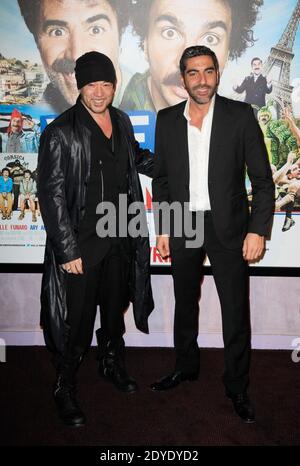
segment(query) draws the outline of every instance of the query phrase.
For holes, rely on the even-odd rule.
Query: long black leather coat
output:
[[[59,266],[81,256],[78,246],[77,237],[78,225],[84,214],[87,187],[90,171],[90,132],[88,128],[81,124],[76,117],[77,104],[68,110],[46,127],[41,137],[38,162],[38,195],[41,211],[47,234],[44,268],[41,295],[41,321],[47,346],[51,351],[63,353],[65,337],[67,332],[66,315],[65,285],[66,275]],[[134,240],[130,284],[134,315],[136,327],[143,332],[148,333],[148,317],[154,307],[150,278],[150,257],[149,238],[139,237]],[[129,163],[128,176],[128,194],[131,202],[143,202],[143,197],[138,172],[152,177],[153,161],[152,154],[147,150],[140,149],[139,144],[135,141],[132,126],[127,115],[112,106],[111,111],[115,112],[119,126],[125,137],[127,146]]]

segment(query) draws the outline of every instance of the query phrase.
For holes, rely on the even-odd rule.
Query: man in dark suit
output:
[[[265,236],[269,233],[274,205],[274,188],[267,154],[262,134],[249,105],[227,99],[216,94],[219,78],[219,67],[215,52],[204,46],[192,46],[184,51],[180,61],[180,67],[183,83],[189,95],[189,100],[160,111],[157,118],[153,189],[153,201],[157,203],[165,202],[170,203],[177,202],[188,207],[193,219],[199,211],[204,213],[204,241],[201,247],[188,247],[184,236],[175,237],[171,231],[170,237],[161,229],[157,238],[157,248],[163,258],[171,254],[175,296],[174,340],[176,355],[176,364],[174,372],[150,386],[155,391],[170,389],[187,380],[197,380],[199,372],[199,350],[197,342],[200,286],[203,259],[207,253],[210,261],[221,305],[225,354],[225,370],[223,378],[227,396],[232,400],[236,413],[246,422],[255,422],[254,409],[248,398],[247,392],[250,357],[250,336],[247,261],[259,259],[265,248]],[[245,169],[246,165],[252,185],[253,194],[251,216],[249,212],[245,184]]]
[[[265,96],[272,92],[272,85],[271,81],[267,81],[266,77],[262,75],[262,59],[256,57],[251,60],[251,65],[252,71],[251,75],[245,77],[242,83],[238,86],[233,87],[234,91],[241,94],[241,93],[245,92],[245,97],[244,101],[254,106],[254,112],[257,117],[257,113],[260,108],[266,105]]]

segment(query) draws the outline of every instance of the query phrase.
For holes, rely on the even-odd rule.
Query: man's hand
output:
[[[161,236],[157,236],[156,243],[156,247],[159,253],[163,259],[165,259],[170,256],[169,242],[169,238],[168,235],[159,235]]]
[[[265,248],[265,237],[254,233],[248,233],[244,241],[243,246],[243,255],[244,259],[248,261],[257,260],[261,257]]]
[[[64,271],[68,273],[79,274],[83,274],[82,260],[83,259],[79,258],[61,265],[61,267]]]
[[[30,129],[33,129],[35,125],[35,123],[32,119],[25,117],[23,118],[23,122],[25,122]]]

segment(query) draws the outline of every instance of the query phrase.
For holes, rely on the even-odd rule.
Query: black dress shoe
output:
[[[228,392],[226,392],[227,397],[232,401],[234,409],[237,415],[241,418],[243,422],[248,423],[254,423],[255,421],[255,411],[253,405],[252,405],[246,392],[241,393],[233,395]]]
[[[150,385],[150,388],[154,391],[159,391],[168,390],[173,388],[177,386],[181,383],[185,381],[194,381],[198,379],[198,372],[190,373],[184,373],[180,371],[174,371],[173,373]]]

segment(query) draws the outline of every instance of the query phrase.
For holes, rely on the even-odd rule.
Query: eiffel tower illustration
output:
[[[265,76],[272,75],[272,79],[273,89],[270,98],[274,103],[277,114],[277,118],[281,118],[282,110],[287,106],[291,108],[291,96],[293,88],[290,84],[290,69],[291,63],[294,57],[293,48],[298,27],[300,18],[300,0],[298,0],[297,4],[287,25],[281,37],[276,46],[272,47],[263,68],[263,73]]]

